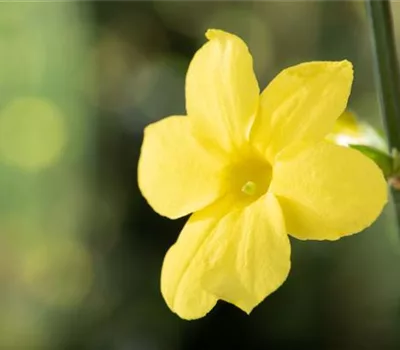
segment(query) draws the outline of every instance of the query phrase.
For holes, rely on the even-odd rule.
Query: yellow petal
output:
[[[277,195],[282,206],[288,231],[292,235],[299,239],[334,240],[346,235],[352,234],[360,231],[372,224],[381,212],[384,205],[387,201],[387,188],[385,180],[381,171],[374,162],[357,151],[323,141],[311,147],[306,147],[301,150],[294,147],[283,152],[279,155],[273,170],[273,177],[270,187],[270,191]]]
[[[211,153],[198,143],[192,134],[191,124],[188,117],[173,116],[162,120],[146,127],[138,167],[138,181],[140,189],[143,195],[156,212],[170,218],[177,218],[198,210],[214,201],[223,194],[223,187],[220,182],[222,170],[225,166],[224,161],[217,153]]]
[[[202,317],[210,311],[217,302],[217,298],[202,288],[201,281],[205,269],[204,258],[204,253],[207,241],[226,210],[226,205],[218,202],[203,210],[192,215],[189,219],[182,231],[176,243],[170,248],[165,257],[162,269],[161,278],[161,292],[166,302],[170,309],[184,319],[194,319]]]
[[[189,67],[186,79],[186,106],[188,115],[194,119],[194,129],[205,139],[210,143],[214,142],[224,149],[229,150],[233,144],[240,145],[247,139],[258,106],[259,92],[258,84],[253,71],[252,58],[245,43],[237,36],[218,30],[209,30],[206,35],[209,40],[195,55]]]
[[[203,287],[218,298],[231,303],[248,313],[266,297],[278,288],[285,280],[290,269],[290,244],[285,229],[284,221],[281,209],[277,200],[272,194],[267,194],[246,208],[232,212],[221,220],[205,245],[205,253],[203,259],[205,266],[202,279]]]
[[[353,78],[353,72],[351,63],[347,61],[339,62],[313,62],[300,64],[283,70],[267,87],[261,94],[259,111],[252,132],[251,138],[254,145],[272,161],[275,155],[284,148],[292,143],[300,141],[319,141],[333,128],[335,121],[345,109],[350,92]]]
[[[248,313],[268,295],[278,288],[287,277],[290,267],[290,245],[279,204],[273,195],[268,194],[246,208],[236,209],[225,216],[230,201],[222,200],[199,212],[193,214],[186,224],[177,241],[169,250],[164,261],[161,277],[161,291],[170,309],[183,318],[188,319],[200,318],[209,312],[220,298],[231,303]]]

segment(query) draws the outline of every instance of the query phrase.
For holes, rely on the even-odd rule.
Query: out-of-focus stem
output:
[[[395,42],[394,37],[391,9],[389,0],[366,0],[366,5],[373,48],[376,81],[380,104],[390,149],[395,149],[400,150],[400,87],[399,72]],[[394,189],[392,193],[396,210],[398,224],[400,224],[400,191]]]

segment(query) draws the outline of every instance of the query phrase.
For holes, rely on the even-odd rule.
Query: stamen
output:
[[[245,183],[241,189],[242,192],[248,195],[254,195],[256,193],[257,187],[256,183],[253,182],[253,181],[249,181]]]

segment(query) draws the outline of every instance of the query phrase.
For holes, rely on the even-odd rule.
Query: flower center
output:
[[[229,175],[230,192],[239,200],[249,201],[253,201],[255,200],[267,192],[271,181],[272,173],[272,168],[270,164],[260,157],[254,155],[245,157],[237,162],[230,168]]]
[[[241,188],[242,192],[248,195],[254,195],[256,192],[257,188],[257,184],[252,181],[249,181],[245,183],[245,185]]]

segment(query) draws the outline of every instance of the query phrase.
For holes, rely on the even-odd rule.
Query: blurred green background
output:
[[[293,239],[293,267],[286,283],[248,316],[232,306],[221,302],[205,319],[189,322],[181,320],[169,311],[160,294],[159,277],[164,254],[176,238],[185,220],[170,221],[155,214],[140,195],[136,182],[136,168],[144,125],[169,115],[184,113],[184,78],[191,56],[205,42],[204,33],[207,28],[220,28],[239,34],[248,44],[255,60],[255,69],[262,89],[282,68],[304,61],[350,59],[355,65],[355,81],[349,108],[377,129],[382,125],[373,79],[372,58],[365,11],[361,1],[215,2],[132,1],[128,2],[108,2],[0,3],[0,349],[168,350],[245,349],[400,349],[400,244],[392,207],[388,205],[378,221],[367,232],[334,242],[300,242]],[[400,48],[400,2],[392,2],[397,41]]]

